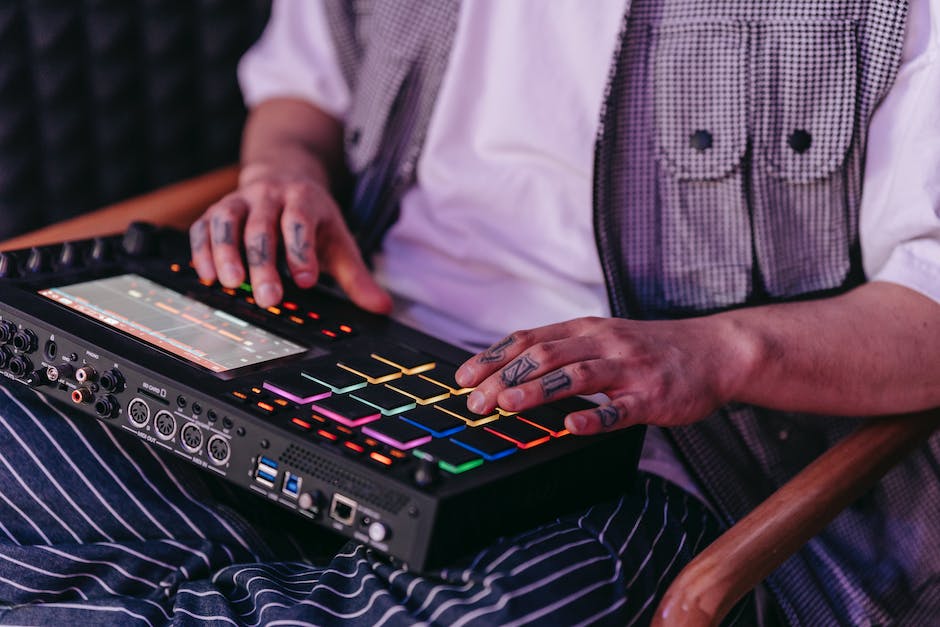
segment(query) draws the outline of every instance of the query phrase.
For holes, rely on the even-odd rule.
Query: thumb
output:
[[[344,226],[325,229],[327,235],[325,245],[321,249],[323,253],[323,266],[355,304],[368,311],[379,314],[388,314],[392,309],[392,299],[388,292],[379,285],[367,267],[352,237]]]

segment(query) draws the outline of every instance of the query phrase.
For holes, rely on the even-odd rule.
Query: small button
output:
[[[788,143],[792,150],[799,154],[802,154],[810,148],[812,141],[812,137],[806,130],[799,129],[792,132],[788,138]]]
[[[354,147],[358,145],[361,139],[362,132],[360,128],[357,127],[350,130],[348,140],[350,145]]]
[[[712,147],[713,141],[711,133],[705,130],[696,130],[690,137],[690,146],[699,152],[703,152]]]
[[[376,521],[370,524],[368,530],[368,534],[371,540],[375,542],[382,542],[389,537],[389,530],[387,526],[380,522]]]

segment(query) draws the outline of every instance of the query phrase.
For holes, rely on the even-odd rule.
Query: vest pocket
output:
[[[850,221],[847,199],[851,194],[845,163],[853,140],[857,81],[855,23],[845,20],[766,24],[759,27],[760,36],[755,38],[756,85],[754,109],[756,154],[753,181],[753,194],[755,251],[767,292],[778,298],[837,287],[845,281],[850,268],[849,244],[854,238],[854,222]]]
[[[667,304],[684,308],[709,309],[744,302],[750,290],[752,260],[750,226],[744,183],[743,161],[747,150],[747,32],[743,23],[729,22],[686,22],[657,26],[652,33],[651,63],[657,170],[656,189],[659,218],[663,299]]]

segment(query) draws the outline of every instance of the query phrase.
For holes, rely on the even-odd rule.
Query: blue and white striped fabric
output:
[[[295,533],[286,534],[281,515],[251,495],[208,483],[182,461],[162,458],[143,443],[121,436],[85,416],[72,416],[25,387],[0,388],[0,622],[7,624],[78,624],[385,625],[518,625],[540,621],[552,624],[647,624],[670,578],[720,531],[716,522],[697,501],[656,477],[642,476],[636,493],[496,544],[451,568],[420,577],[352,543],[320,560],[314,556],[336,539],[298,520],[285,523]]]

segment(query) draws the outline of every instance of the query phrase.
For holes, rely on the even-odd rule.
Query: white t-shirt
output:
[[[603,93],[624,8],[624,0],[595,0],[587,11],[582,0],[476,0],[462,3],[451,54],[417,168],[415,186],[402,198],[400,218],[383,239],[383,249],[375,261],[377,277],[396,296],[396,317],[427,332],[470,349],[480,349],[511,332],[586,315],[610,315],[592,224],[592,178],[593,150]],[[866,276],[906,285],[940,302],[940,107],[935,105],[940,89],[940,2],[912,0],[902,67],[893,88],[874,116],[870,129],[860,221],[860,235]],[[342,119],[350,105],[350,94],[343,78],[319,0],[279,0],[261,40],[243,57],[238,73],[248,107],[272,97],[299,97]],[[641,466],[691,489],[692,483],[653,430],[644,450]]]

